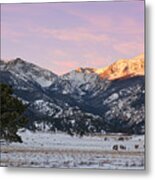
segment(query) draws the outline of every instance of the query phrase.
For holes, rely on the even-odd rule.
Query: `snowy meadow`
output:
[[[79,136],[73,137],[63,133],[58,133],[36,132],[34,133],[27,130],[19,133],[23,140],[23,143],[11,143],[1,142],[1,166],[14,167],[37,167],[60,168],[83,168],[106,169],[144,169],[144,135],[138,135],[128,136],[120,134],[114,134],[100,135],[77,137]]]

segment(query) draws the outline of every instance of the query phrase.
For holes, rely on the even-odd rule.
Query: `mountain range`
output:
[[[80,67],[63,75],[59,76],[48,70],[46,70],[31,63],[29,63],[19,58],[7,62],[0,60],[0,71],[1,73],[0,82],[10,85],[14,90],[14,95],[27,105],[26,115],[30,119],[27,128],[35,130],[40,130],[65,131],[72,135],[76,134],[108,132],[116,133],[115,132],[131,134],[143,134],[145,131],[145,88],[144,65],[144,55],[142,54],[131,59],[122,59],[117,61],[109,66],[98,69],[87,67],[89,68],[84,68]]]

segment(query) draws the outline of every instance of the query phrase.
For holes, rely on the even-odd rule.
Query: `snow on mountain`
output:
[[[81,91],[80,94],[82,95],[86,93],[83,91],[86,91],[93,87],[95,84],[95,82],[98,78],[98,76],[94,73],[91,72],[86,69],[81,69],[79,70],[74,70],[62,76],[61,75],[61,80],[64,81],[69,81],[71,86],[71,89],[70,87],[69,91],[76,90],[74,89]],[[82,85],[85,85],[85,87],[82,87]],[[67,91],[68,89],[66,88],[65,90]]]
[[[144,54],[142,54],[140,55],[135,57],[131,59],[122,59],[117,61],[111,65],[102,69],[98,69],[95,71],[100,77],[104,79],[105,78],[110,79],[108,80],[113,80],[121,78],[131,77],[136,76],[143,76],[144,74]]]
[[[30,103],[28,115],[31,119],[30,127],[39,123],[48,124],[50,129],[55,130],[65,131],[71,134],[80,133],[100,132],[104,130],[111,132],[140,133],[144,133],[144,103],[145,97],[144,74],[144,54],[130,59],[123,59],[116,62],[109,66],[102,69],[86,68],[79,68],[60,76],[58,76],[51,72],[30,63],[24,61],[19,58],[8,62],[0,61],[1,78],[0,81],[10,85],[13,87],[15,95],[25,102]]]
[[[62,110],[59,106],[51,102],[43,100],[44,99],[41,99],[34,101],[33,105],[34,109],[35,109],[39,112],[45,115],[52,116],[58,112]]]
[[[54,82],[50,88],[53,91],[57,91],[65,95],[73,95],[76,100],[81,98],[82,96],[86,96],[87,94],[92,92],[96,94],[99,91],[104,89],[107,85],[107,80],[101,79],[95,72],[94,74],[94,69],[90,68],[79,68],[77,69],[72,71],[65,74],[61,76]]]
[[[0,70],[9,72],[14,75],[18,78],[22,79],[24,81],[33,81],[37,83],[42,87],[47,87],[51,85],[57,77],[58,76],[48,70],[43,69],[31,63],[29,63],[19,58],[17,58],[17,59],[6,62],[2,61],[1,62]]]
[[[138,75],[143,76],[144,74],[144,54],[142,54],[138,56],[131,59],[125,59],[119,60],[107,67],[99,69],[91,68],[84,68],[80,67],[59,77],[54,83],[52,87],[51,88],[62,92],[62,94],[73,94],[74,92],[75,98],[76,94],[77,96],[76,100],[78,97],[87,95],[89,92],[93,96],[97,95],[99,91],[104,91],[104,89],[108,87],[109,83],[109,81],[118,79],[123,78],[133,77]]]

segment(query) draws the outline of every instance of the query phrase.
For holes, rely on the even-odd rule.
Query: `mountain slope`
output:
[[[105,68],[101,69],[99,69],[95,70],[95,74],[96,72],[100,77],[104,79],[104,78],[108,78],[109,80],[113,80],[123,78],[138,76],[143,76],[144,74],[144,54],[142,54],[140,55],[135,57],[131,59],[122,59],[117,61],[111,65]]]
[[[45,89],[49,86],[57,79],[57,75],[47,70],[45,70],[41,68],[30,63],[24,61],[18,58],[18,59],[13,60],[6,63],[2,61],[1,62],[0,68],[1,72],[1,80],[0,78],[1,83],[5,83],[9,85],[11,85],[14,90],[14,94],[26,104],[30,104],[29,109],[27,113],[31,116],[31,119],[39,119],[45,116],[49,116],[53,112],[61,111],[62,109],[59,105],[59,103],[55,104],[55,102],[50,98],[46,95]],[[44,102],[43,104],[39,103],[40,101]],[[62,103],[63,108],[64,107],[64,103]]]
[[[74,70],[64,75],[59,77],[49,88],[52,91],[56,91],[62,94],[72,96],[73,95],[76,100],[80,100],[82,97],[91,93],[96,93],[99,91],[104,90],[108,83],[108,81],[100,78],[98,75],[93,72],[83,68],[83,70],[82,71],[76,70]]]
[[[42,87],[46,87],[50,86],[57,77],[57,75],[48,70],[44,70],[44,69],[32,64],[32,63],[25,62],[25,61],[19,58],[10,61],[5,63],[4,61],[1,61],[0,66],[0,70],[4,72],[8,72],[22,80],[26,82],[27,81],[34,81],[40,85]]]
[[[43,69],[30,63],[25,62],[19,58],[13,61],[8,62],[0,61],[0,65],[1,75],[0,82],[8,84],[12,86],[17,97],[21,99],[25,103],[29,105],[27,114],[31,120],[29,123],[28,127],[32,129],[45,129],[65,131],[73,135],[75,133],[87,133],[107,131],[108,132],[119,132],[137,134],[143,134],[145,130],[144,128],[145,122],[144,108],[145,104],[145,89],[144,66],[144,56],[142,55],[129,60],[120,60],[103,69],[85,68],[79,68],[61,76],[58,76],[51,72]]]

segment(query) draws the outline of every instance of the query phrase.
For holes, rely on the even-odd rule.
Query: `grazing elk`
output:
[[[122,145],[120,145],[120,149],[122,150],[126,150],[126,147]]]
[[[139,147],[140,146],[136,144],[135,147],[135,149],[138,149]]]
[[[114,148],[112,149],[117,151],[118,149],[118,145],[114,145],[113,147]]]

